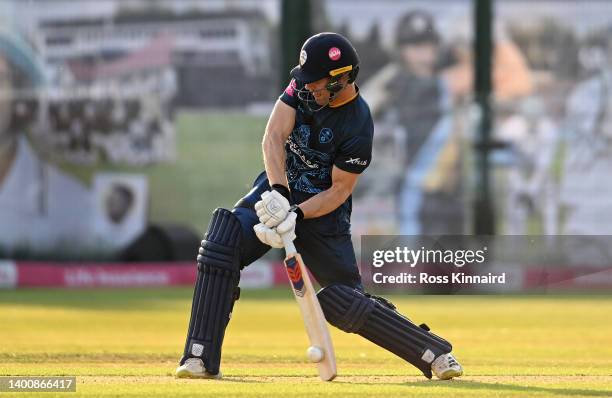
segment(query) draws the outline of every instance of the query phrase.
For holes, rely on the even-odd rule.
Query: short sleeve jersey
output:
[[[281,101],[297,110],[294,127],[286,143],[286,172],[289,185],[295,201],[300,203],[310,197],[331,187],[332,183],[331,172],[334,165],[345,171],[360,174],[367,168],[371,160],[373,136],[373,122],[368,105],[359,94],[348,102],[336,107],[327,106],[313,113],[298,97],[297,90],[303,86],[293,78],[280,97]]]

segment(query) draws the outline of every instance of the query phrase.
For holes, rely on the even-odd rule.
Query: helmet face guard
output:
[[[298,99],[307,107],[310,112],[317,112],[321,110],[327,106],[332,99],[330,93],[330,98],[326,104],[321,105],[317,103],[313,93],[309,90],[305,88],[297,89],[296,91]]]
[[[297,95],[299,100],[303,102],[306,107],[312,112],[317,112],[329,105],[329,103],[333,101],[336,95],[349,84],[353,83],[355,80],[359,70],[359,66],[354,67],[350,65],[348,66],[342,67],[329,72],[330,77],[324,88],[318,90],[316,91],[326,90],[330,93],[329,98],[326,104],[321,105],[317,103],[312,91],[305,88],[305,86],[296,90]],[[348,80],[346,84],[341,83],[342,76],[348,75]]]

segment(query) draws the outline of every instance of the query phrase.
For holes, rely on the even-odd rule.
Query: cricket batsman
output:
[[[271,247],[284,248],[281,235],[291,236],[309,269],[322,287],[317,296],[327,321],[345,332],[358,334],[409,362],[431,379],[433,373],[442,380],[462,376],[463,370],[451,353],[452,347],[448,341],[432,333],[425,324],[417,325],[399,313],[391,302],[364,291],[358,270],[350,233],[351,195],[359,176],[370,165],[373,139],[373,122],[368,105],[360,95],[355,81],[359,70],[359,58],[351,43],[341,35],[334,33],[320,33],[309,38],[301,48],[298,65],[290,71],[292,79],[276,103],[267,124],[262,144],[265,169],[255,180],[252,190],[229,210],[218,208],[214,212],[197,257],[198,273],[194,291],[191,316],[184,352],[176,372],[176,377],[221,378],[220,363],[223,338],[235,302],[240,296],[239,282],[241,270],[265,254]]]

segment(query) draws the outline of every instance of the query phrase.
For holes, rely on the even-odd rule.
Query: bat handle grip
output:
[[[281,235],[284,244],[286,255],[288,256],[297,252],[297,251],[293,242],[288,233],[286,233]]]

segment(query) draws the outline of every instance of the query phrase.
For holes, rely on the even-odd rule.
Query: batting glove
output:
[[[265,224],[261,223],[253,227],[255,233],[258,239],[263,243],[274,248],[284,248],[284,243],[282,237],[276,230],[277,229],[267,227]],[[293,240],[297,237],[292,229],[288,237]]]
[[[287,216],[284,221],[283,221],[276,227],[276,231],[281,237],[285,235],[287,236],[292,240],[294,240],[296,236],[295,233],[297,214],[296,212],[291,211]]]
[[[255,204],[255,210],[260,222],[271,228],[275,227],[285,220],[290,211],[290,205],[288,200],[282,194],[275,190],[264,192],[261,196],[261,200]]]

